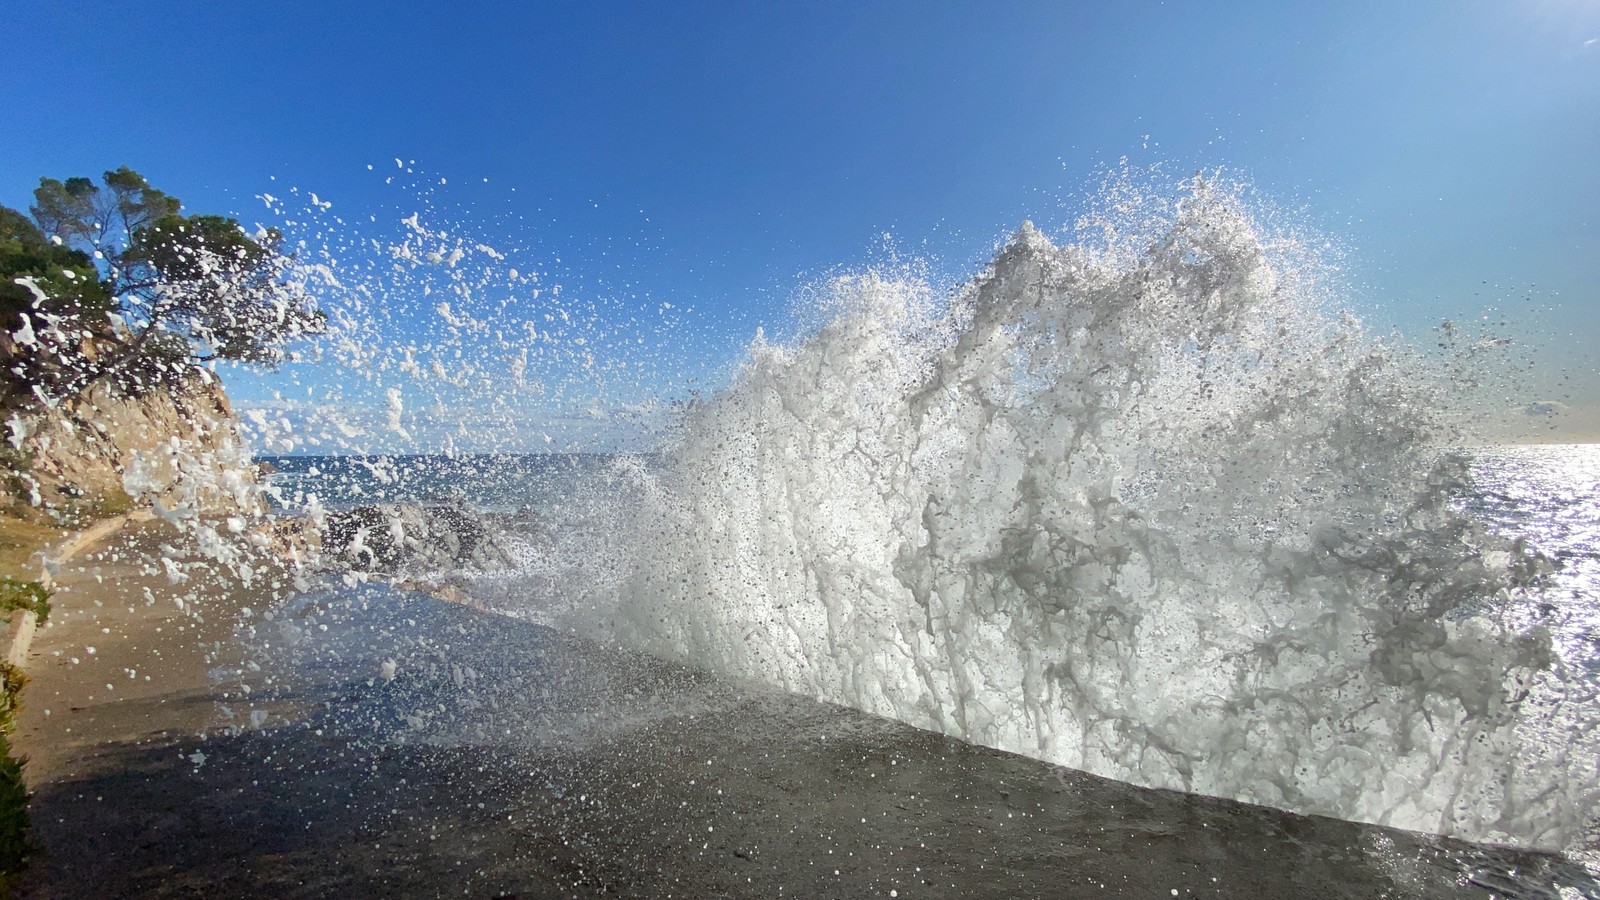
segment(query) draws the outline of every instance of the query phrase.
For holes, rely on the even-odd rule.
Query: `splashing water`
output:
[[[979,277],[948,295],[913,273],[837,277],[821,293],[820,325],[791,344],[755,339],[743,370],[715,399],[688,404],[661,460],[630,458],[571,491],[546,560],[492,586],[494,608],[633,644],[658,654],[992,746],[1131,782],[1460,837],[1560,850],[1582,839],[1600,799],[1594,684],[1563,669],[1546,620],[1549,562],[1467,510],[1473,475],[1440,404],[1436,367],[1330,310],[1326,268],[1308,243],[1267,225],[1240,188],[1197,177],[1175,198],[1122,179],[1059,246],[1026,224]],[[351,373],[350,385],[282,408],[323,417],[320,434],[264,408],[248,411],[263,450],[422,448],[424,431],[464,445],[521,452],[550,420],[608,421],[625,408],[652,419],[667,408],[666,349],[686,331],[672,314],[617,327],[516,258],[411,213],[394,242],[354,240],[319,206],[305,227],[304,278],[333,300],[325,358]],[[403,456],[356,460],[383,492]]]
[[[590,588],[572,624],[601,629],[657,652],[999,748],[1133,782],[1462,837],[1557,849],[1580,837],[1597,797],[1593,711],[1565,693],[1533,595],[1549,564],[1456,508],[1472,483],[1418,360],[1365,334],[1353,319],[1326,311],[1315,255],[1254,219],[1239,191],[1197,178],[1176,201],[1118,186],[1077,232],[1091,237],[1057,246],[1027,223],[980,276],[944,300],[924,281],[863,274],[833,281],[826,324],[789,347],[755,340],[745,370],[715,399],[691,408],[661,467],[637,466],[639,487],[613,533],[621,580]]]

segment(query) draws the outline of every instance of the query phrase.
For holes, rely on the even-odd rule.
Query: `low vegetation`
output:
[[[26,760],[13,756],[7,735],[0,732],[0,893],[7,893],[11,880],[24,864],[31,849],[28,833],[28,793],[23,777],[23,767]]]
[[[27,759],[13,756],[8,737],[15,727],[15,717],[21,707],[21,693],[27,681],[25,673],[7,661],[0,661],[0,891],[5,890],[10,880],[25,862],[30,848],[27,811],[28,793],[22,772]],[[42,625],[48,614],[50,592],[39,583],[0,577],[0,612],[9,620],[19,615],[34,615]]]
[[[36,615],[38,624],[44,624],[50,610],[49,600],[51,592],[36,581],[25,581],[7,577],[0,577],[0,617],[9,622],[16,612],[31,612]]]

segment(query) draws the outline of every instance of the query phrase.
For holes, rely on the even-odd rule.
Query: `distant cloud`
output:
[[[1587,47],[1595,45],[1600,38],[1590,38],[1584,41],[1583,46]]]
[[[1568,409],[1567,405],[1559,401],[1535,401],[1526,405],[1523,409],[1524,414],[1531,417],[1551,417],[1565,414]]]

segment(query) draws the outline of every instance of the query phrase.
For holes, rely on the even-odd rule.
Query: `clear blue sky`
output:
[[[450,181],[432,196],[490,241],[522,247],[573,294],[607,295],[606,317],[670,303],[696,307],[697,327],[683,349],[711,379],[759,325],[778,326],[795,285],[831,266],[865,260],[883,231],[959,270],[975,266],[1023,217],[1060,227],[1097,170],[1125,156],[1182,170],[1226,165],[1345,245],[1354,305],[1375,323],[1417,332],[1441,319],[1529,295],[1551,312],[1532,327],[1546,360],[1580,375],[1574,406],[1595,402],[1600,299],[1600,0],[1387,3],[499,3],[7,3],[0,10],[0,101],[8,132],[0,147],[0,203],[24,207],[40,174],[65,177],[129,164],[197,211],[260,216],[260,192],[313,191],[350,216],[401,214],[409,200],[385,183],[397,157],[416,161],[413,183]],[[237,389],[247,404],[264,396],[263,382],[242,378]]]

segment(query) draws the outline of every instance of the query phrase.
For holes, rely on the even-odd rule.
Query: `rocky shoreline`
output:
[[[516,563],[510,551],[502,544],[489,522],[462,502],[454,501],[431,505],[405,502],[367,505],[325,514],[320,531],[321,564],[325,568],[406,577],[456,570],[492,571],[510,568]]]

